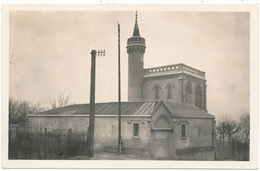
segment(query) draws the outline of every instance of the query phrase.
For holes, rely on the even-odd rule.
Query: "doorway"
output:
[[[171,128],[169,123],[167,119],[163,117],[160,117],[156,122],[153,129],[154,137],[154,157],[159,158],[168,158],[170,155],[170,134],[172,129]]]
[[[154,131],[155,143],[155,155],[153,155],[157,158],[167,158],[169,155],[169,131],[165,130],[161,131]]]

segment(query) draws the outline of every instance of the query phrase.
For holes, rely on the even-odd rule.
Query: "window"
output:
[[[166,98],[171,99],[172,97],[172,86],[170,85],[168,85],[167,91],[168,97]]]
[[[184,124],[182,124],[181,129],[181,133],[182,137],[186,137],[186,125]]]
[[[136,137],[139,137],[139,123],[134,123],[133,127],[134,125],[134,135],[132,136]]]
[[[156,86],[155,89],[155,98],[158,99],[159,99],[159,86]]]
[[[172,93],[174,86],[172,83],[168,83],[165,88],[166,90],[167,88],[167,99],[172,99],[173,98]]]
[[[187,92],[185,93],[192,94],[192,85],[190,81],[189,80],[186,84],[185,90]]]
[[[199,83],[196,87],[195,92],[196,90],[195,95],[196,95],[195,100],[195,106],[201,109],[202,109],[202,88],[200,84]]]
[[[186,103],[192,104],[192,95],[191,97],[192,91],[192,85],[190,81],[189,80],[186,84],[185,88],[186,96],[185,94],[186,99]]]
[[[201,136],[201,128],[199,126],[199,131],[198,129],[199,135],[199,139]]]
[[[161,86],[157,84],[155,85],[154,85],[153,89],[155,92],[155,99],[159,99],[160,98],[159,95],[160,97],[159,93],[159,89],[161,89]]]

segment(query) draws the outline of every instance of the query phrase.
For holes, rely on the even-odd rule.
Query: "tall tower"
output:
[[[135,101],[142,101],[143,91],[143,73],[144,75],[143,66],[143,56],[145,52],[145,39],[141,37],[140,38],[140,34],[137,21],[137,11],[136,13],[136,17],[134,29],[133,34],[133,36],[128,39],[127,42],[128,63],[128,101],[132,102]]]

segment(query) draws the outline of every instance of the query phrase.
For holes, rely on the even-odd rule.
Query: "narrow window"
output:
[[[168,99],[171,99],[172,97],[172,86],[170,84],[167,89],[168,97]]]
[[[182,123],[181,132],[182,137],[186,137],[186,126],[187,125],[183,124]]]
[[[196,91],[195,95],[196,93],[195,102],[195,106],[201,109],[202,109],[202,88],[200,84],[199,83],[196,87]]]
[[[158,99],[159,99],[159,86],[156,86],[155,89],[155,98]]]
[[[186,85],[185,89],[186,93],[192,94],[192,85],[190,81],[189,80],[186,84]]]
[[[192,100],[191,96],[192,92],[192,85],[190,81],[189,80],[186,84],[185,90],[186,94],[185,96],[186,98],[186,103],[192,104],[192,103],[191,99]]]
[[[137,137],[139,136],[139,124],[138,123],[134,123],[134,136]]]
[[[199,126],[199,131],[198,129],[199,135],[199,139],[201,136],[201,128]]]

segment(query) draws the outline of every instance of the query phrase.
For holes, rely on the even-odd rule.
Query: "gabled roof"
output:
[[[170,112],[173,117],[182,118],[205,118],[214,119],[214,116],[200,109],[195,107],[188,104],[179,103],[165,102],[162,100],[154,100],[156,101],[136,102],[121,102],[121,115],[124,116],[136,115],[142,116],[146,116],[150,115],[151,116],[156,112],[158,108],[162,105]],[[45,111],[32,115],[34,116],[38,115],[39,116],[46,116],[51,115],[58,116],[62,116],[66,115],[70,116],[77,115],[90,115],[90,104],[74,104],[76,105],[71,105],[63,107]],[[95,115],[118,115],[118,102],[112,102],[108,103],[95,103]]]
[[[207,112],[196,107],[188,104],[183,103],[179,103],[165,102],[166,105],[171,112],[174,117],[185,118],[205,118],[214,119],[215,117]]]

